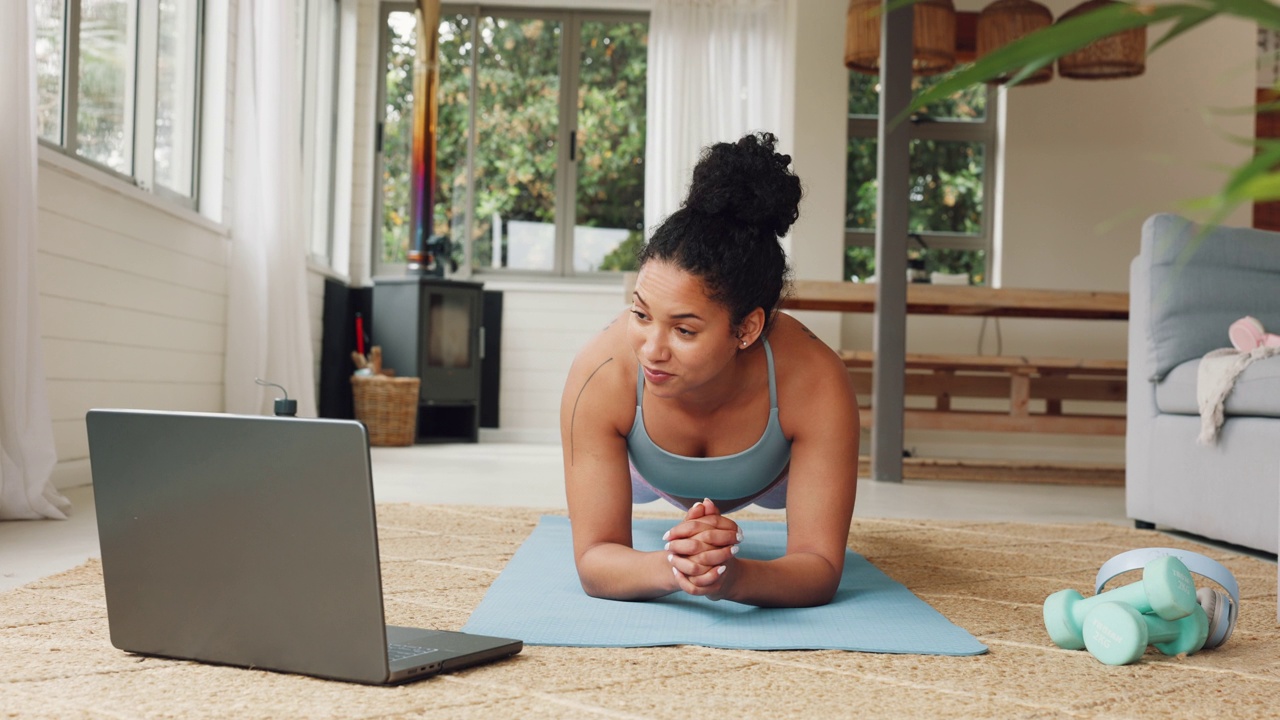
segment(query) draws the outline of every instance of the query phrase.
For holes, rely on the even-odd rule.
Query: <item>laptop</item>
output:
[[[111,642],[115,647],[133,653],[286,672],[368,684],[401,683],[511,656],[522,650],[521,640],[385,625],[368,437],[364,425],[348,420],[94,409],[86,417]]]

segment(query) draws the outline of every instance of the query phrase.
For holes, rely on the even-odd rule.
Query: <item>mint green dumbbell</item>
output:
[[[1164,620],[1175,620],[1188,616],[1199,607],[1196,598],[1196,589],[1190,572],[1182,561],[1172,556],[1161,556],[1144,566],[1141,580],[1085,599],[1080,593],[1073,589],[1063,590],[1049,596],[1044,603],[1043,616],[1046,629],[1055,644],[1065,649],[1079,650],[1085,647],[1082,629],[1085,617],[1091,609],[1107,602],[1123,603],[1142,613],[1154,613]]]
[[[1148,644],[1152,644],[1165,655],[1193,654],[1202,648],[1207,638],[1209,625],[1205,611],[1198,606],[1189,616],[1176,620],[1166,620],[1154,615],[1141,613],[1126,604],[1108,602],[1093,608],[1086,616],[1083,629],[1085,646],[1093,656],[1103,663],[1111,665],[1125,665],[1137,660],[1144,654]]]

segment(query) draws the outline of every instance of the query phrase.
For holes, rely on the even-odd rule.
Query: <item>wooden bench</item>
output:
[[[964,430],[986,432],[1029,432],[1121,436],[1125,434],[1126,361],[1002,356],[982,356],[911,354],[906,355],[905,396],[932,398],[932,408],[905,407],[903,420],[906,428],[937,430]],[[860,398],[865,402],[871,400],[874,353],[867,351],[840,351],[841,356],[852,377]],[[1119,402],[1118,415],[1071,412],[1063,401]],[[1006,410],[959,409],[952,403],[956,398],[1007,399]],[[871,427],[874,413],[862,413],[863,427]],[[1032,401],[1043,401],[1043,409],[1032,410]]]

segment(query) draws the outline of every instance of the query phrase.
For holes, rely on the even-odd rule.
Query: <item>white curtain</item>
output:
[[[233,190],[231,262],[230,266],[225,375],[225,406],[228,413],[269,414],[280,391],[255,384],[256,377],[283,386],[298,403],[298,416],[316,416],[315,387],[307,292],[306,248],[301,198],[299,87],[295,3],[278,0],[238,0],[232,175]]]
[[[71,504],[52,487],[51,474],[57,460],[43,364],[36,279],[37,227],[37,142],[34,40],[34,10],[30,2],[0,2],[0,94],[7,106],[0,114],[0,520],[45,518],[64,519]]]
[[[716,142],[733,141],[749,132],[768,131],[780,136],[781,145],[790,145],[791,139],[782,136],[792,124],[788,113],[794,98],[794,68],[789,51],[794,20],[793,0],[656,0],[650,18],[648,54],[645,225],[649,233],[684,200],[692,170],[703,147]]]

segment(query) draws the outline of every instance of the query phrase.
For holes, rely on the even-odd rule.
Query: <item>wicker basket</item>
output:
[[[410,446],[415,442],[420,379],[382,376],[356,376],[351,378],[356,419],[366,425],[371,446]]]

